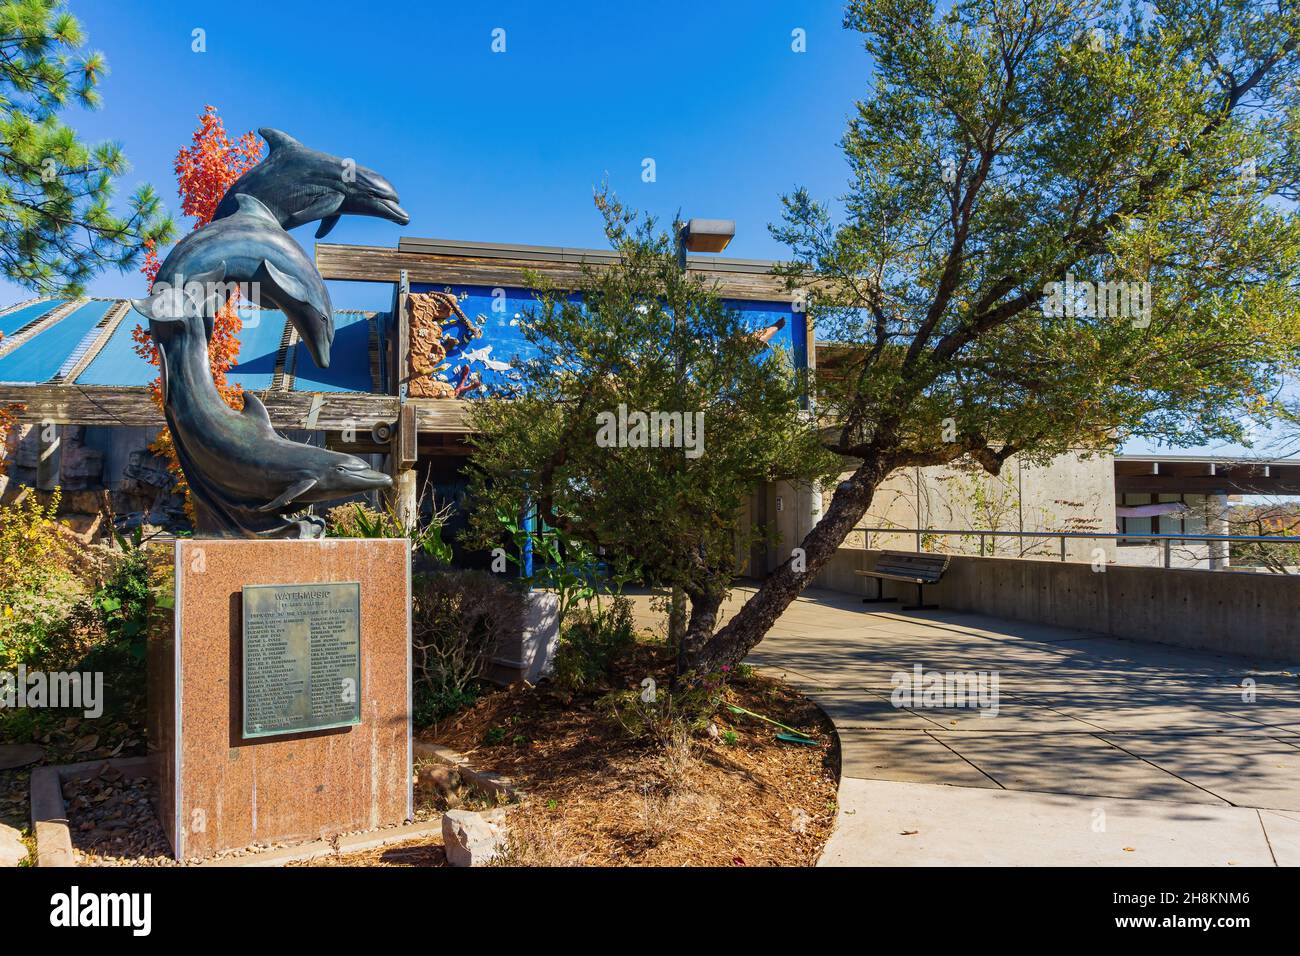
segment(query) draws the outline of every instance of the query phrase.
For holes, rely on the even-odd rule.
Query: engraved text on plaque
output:
[[[245,586],[243,590],[243,738],[249,738],[360,724],[360,584],[354,583]]]

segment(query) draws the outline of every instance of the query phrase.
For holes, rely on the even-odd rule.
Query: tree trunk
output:
[[[839,484],[825,513],[800,544],[804,552],[804,570],[793,570],[793,556],[781,564],[762,584],[736,615],[704,644],[694,662],[699,672],[712,672],[724,665],[736,665],[758,644],[783,612],[813,580],[865,514],[871,503],[876,489],[890,471],[877,461],[867,460],[849,478]]]
[[[695,666],[696,658],[713,633],[725,595],[725,591],[713,592],[690,594],[690,615],[683,635],[678,647],[677,672],[679,676]]]
[[[671,588],[669,603],[668,634],[669,646],[677,648],[678,665],[680,671],[685,657],[685,636],[687,625],[687,599],[685,591],[678,585]]]

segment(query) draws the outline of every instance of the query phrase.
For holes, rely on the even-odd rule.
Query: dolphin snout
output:
[[[296,313],[289,313],[288,318],[298,333],[300,340],[306,347],[313,361],[318,368],[324,369],[329,367],[332,345],[335,335],[334,323],[313,314],[307,315]]]
[[[396,200],[382,199],[379,203],[384,210],[386,218],[399,225],[407,225],[410,220],[410,215],[398,204]]]
[[[364,491],[380,489],[391,487],[392,483],[391,476],[373,469],[358,460],[337,466],[343,484],[353,491]]]
[[[302,340],[314,362],[318,368],[325,369],[329,367],[330,360],[331,343],[325,333],[309,335],[302,335]]]

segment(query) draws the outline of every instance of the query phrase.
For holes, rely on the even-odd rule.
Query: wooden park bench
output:
[[[877,595],[873,598],[864,598],[862,603],[874,603],[900,600],[896,598],[883,597],[883,580],[889,580],[915,584],[917,589],[917,603],[911,606],[904,606],[902,610],[936,609],[938,605],[924,603],[922,589],[924,585],[937,583],[947,570],[950,560],[948,555],[884,551],[879,554],[874,570],[856,570],[856,575],[877,578]]]

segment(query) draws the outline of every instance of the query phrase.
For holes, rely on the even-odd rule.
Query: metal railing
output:
[[[1280,545],[1300,543],[1300,536],[1255,536],[1241,535],[1112,533],[1072,531],[1009,531],[986,529],[915,529],[877,528],[854,528],[865,534],[864,550],[870,550],[872,534],[914,535],[917,553],[924,551],[922,544],[925,536],[957,536],[965,538],[979,538],[979,556],[985,556],[986,542],[991,538],[993,547],[991,553],[996,555],[997,538],[1030,539],[1060,539],[1060,561],[1067,561],[1067,541],[1071,539],[1100,540],[1115,540],[1121,542],[1162,543],[1164,568],[1172,568],[1173,543],[1253,543]],[[1026,552],[1022,547],[1021,556],[1025,556]]]

